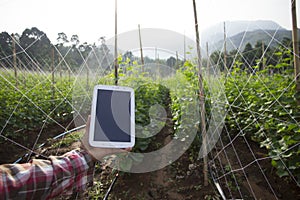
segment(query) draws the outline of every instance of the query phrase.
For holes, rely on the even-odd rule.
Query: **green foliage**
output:
[[[198,73],[197,66],[190,61],[186,61],[182,67],[178,69],[175,76],[165,81],[165,85],[169,88],[171,88],[171,110],[174,129],[174,139],[176,139],[184,142],[196,134],[194,141],[190,147],[191,151],[191,155],[192,159],[198,158],[199,148],[201,143],[200,126],[199,94]]]
[[[189,138],[191,134],[191,131],[197,132],[199,127],[199,120],[194,114],[198,112],[198,82],[196,66],[187,61],[182,68],[178,69],[177,73],[172,77],[161,79],[157,79],[155,83],[152,77],[146,72],[142,72],[141,66],[134,62],[133,65],[128,67],[129,62],[125,60],[125,63],[120,63],[123,67],[127,65],[126,74],[122,74],[119,81],[120,85],[133,87],[135,91],[136,114],[135,112],[136,132],[137,133],[144,137],[136,139],[136,144],[133,151],[136,152],[147,152],[150,146],[161,145],[152,143],[156,141],[157,135],[157,127],[162,127],[161,120],[155,120],[157,114],[155,110],[155,106],[159,105],[162,109],[166,110],[170,109],[174,126],[174,139],[181,138],[179,139]],[[136,154],[134,155],[126,155],[126,158],[119,158],[121,169],[127,171],[134,165],[143,161],[143,154]],[[184,115],[184,119],[189,121],[183,121],[182,115]],[[152,136],[154,132],[156,135]],[[112,75],[109,76],[113,79]]]
[[[300,179],[300,151],[299,147],[300,139],[300,129],[299,125],[300,115],[300,107],[297,105],[295,95],[295,85],[293,77],[287,74],[275,74],[272,76],[266,76],[263,71],[252,75],[235,71],[228,78],[226,84],[226,94],[228,101],[228,113],[226,120],[231,134],[245,134],[246,137],[260,143],[261,147],[265,148],[269,151],[269,155],[272,159],[272,165],[277,168],[277,173],[280,177],[292,174],[298,176],[298,182]]]
[[[72,99],[72,81],[70,82],[63,79],[57,79],[54,87],[52,84],[50,76],[37,74],[26,74],[22,77],[19,78],[19,84],[16,86],[15,78],[11,72],[1,72],[0,81],[0,104],[1,108],[0,117],[0,128],[3,132],[3,135],[12,139],[17,139],[21,136],[23,138],[27,138],[26,132],[41,129],[41,127],[45,128],[58,122],[63,123],[71,120],[73,116],[73,109],[71,105]]]
[[[149,144],[154,138],[149,136],[149,134],[153,132],[155,130],[151,130],[153,126],[158,126],[158,124],[153,124],[151,120],[150,113],[150,108],[153,106],[158,105],[162,106],[166,109],[169,104],[168,100],[169,94],[169,90],[165,87],[160,84],[150,83],[146,83],[142,85],[135,89],[136,101],[136,117],[135,121],[138,126],[136,127],[136,131],[143,134],[143,138],[137,138],[135,148],[140,150],[143,151],[147,149]],[[146,126],[150,124],[151,123],[152,123],[150,127],[144,128]]]
[[[74,143],[80,140],[84,134],[84,133],[83,129],[82,131],[78,131],[71,134],[69,134],[59,140],[58,142],[51,138],[48,139],[49,142],[53,141],[51,147],[49,148],[55,148],[68,147]]]
[[[255,71],[264,70],[268,67],[269,73],[282,73],[291,72],[292,66],[290,61],[292,60],[292,54],[291,39],[287,38],[284,33],[281,37],[277,38],[277,41],[281,41],[281,45],[277,45],[271,44],[269,47],[268,45],[270,41],[266,38],[250,42],[245,39],[243,42],[242,47],[239,51],[237,49],[227,48],[227,49],[232,49],[230,52],[226,53],[226,64],[229,69],[232,66],[238,66],[242,70],[247,71],[249,74]],[[217,65],[220,70],[224,71],[225,66],[223,61],[224,59],[224,53],[220,51],[214,51],[210,56],[210,60],[213,65]],[[241,45],[239,41],[236,47]],[[253,38],[250,37],[252,41]],[[268,38],[270,37],[266,35]]]
[[[300,137],[300,129],[298,123],[300,119],[300,109],[297,105],[294,80],[289,71],[292,56],[289,51],[277,51],[276,56],[282,61],[275,66],[271,65],[266,69],[259,71],[254,74],[249,74],[238,67],[242,65],[241,61],[236,61],[236,66],[226,80],[225,91],[227,98],[227,108],[226,125],[231,134],[243,134],[248,138],[260,143],[261,147],[268,149],[269,155],[272,159],[272,164],[277,170],[278,176],[286,176],[291,173],[300,179],[300,151],[299,147]],[[64,77],[55,79],[55,85],[52,84],[50,75],[26,74],[19,78],[18,87],[12,72],[2,71],[0,78],[0,128],[5,136],[15,140],[21,136],[26,141],[28,131],[37,131],[43,128],[50,127],[56,123],[62,123],[72,120],[77,104],[82,105],[80,112],[89,113],[90,109],[91,91],[93,83],[83,88],[75,88],[76,85],[85,85],[85,79],[83,84],[77,84],[72,77],[69,81]],[[136,63],[126,59],[124,63],[120,63],[119,85],[129,86],[135,89],[136,101],[136,117],[137,131],[145,138],[137,138],[134,152],[145,152],[156,138],[150,134],[156,127],[160,126],[160,122],[153,121],[151,117],[151,108],[157,104],[165,108],[170,107],[174,126],[174,139],[179,138],[183,139],[189,137],[192,131],[199,131],[199,116],[195,118],[195,108],[199,109],[198,102],[199,87],[196,66],[189,61],[185,62],[183,67],[179,68],[174,76],[162,80],[158,79],[154,80],[149,74],[141,71],[141,67]],[[120,162],[121,168],[128,170],[135,164],[143,161],[143,157],[128,155],[126,162]],[[104,84],[113,85],[115,76],[111,73],[97,80],[97,84]],[[205,82],[206,109],[208,120],[211,106],[209,91]],[[275,69],[279,72],[269,76],[270,69]],[[75,89],[77,95],[72,95]],[[88,96],[83,100],[82,96]]]

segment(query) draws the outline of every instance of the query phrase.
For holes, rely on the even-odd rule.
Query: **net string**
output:
[[[215,162],[216,156],[219,160],[219,153],[224,152],[226,157],[226,149],[230,144],[234,149],[234,151],[237,157],[241,167],[238,171],[243,171],[244,174],[244,169],[255,163],[257,163],[262,173],[272,192],[276,198],[278,198],[277,197],[274,191],[267,178],[263,172],[260,165],[259,165],[258,161],[265,159],[270,159],[274,157],[260,158],[256,158],[248,142],[243,133],[243,129],[240,128],[238,123],[235,118],[235,120],[238,127],[239,127],[240,133],[232,140],[230,136],[228,131],[226,129],[227,135],[227,136],[230,140],[230,142],[225,146],[223,145],[222,138],[220,140],[222,144],[222,150],[218,151],[217,156],[216,154],[212,160],[211,158],[211,162]],[[240,159],[236,153],[233,143],[236,138],[242,134],[243,137],[254,159],[252,162],[243,167],[242,167]],[[273,106],[275,102],[278,102],[283,108],[283,105],[279,102],[279,98],[285,93],[286,89],[290,87],[293,83],[292,81],[288,86],[276,99],[274,95],[273,96],[275,99],[274,103],[267,108],[269,108]],[[233,170],[215,179],[218,180],[232,174],[237,171]],[[242,96],[242,92],[248,83],[252,75],[253,74],[251,74],[247,81],[242,90],[239,90],[239,96]],[[274,33],[270,42],[264,52],[264,55],[270,46],[271,42],[275,38],[275,34]],[[257,123],[257,119],[252,111],[250,109],[251,115],[255,117],[253,118],[255,119],[253,123]],[[285,167],[289,172],[291,176],[294,180],[297,183],[295,178],[286,166]],[[227,103],[229,107],[229,109],[233,109],[232,108],[234,101],[230,106],[227,99]],[[289,149],[289,150],[294,148],[300,144],[297,144],[290,148]],[[221,54],[220,53],[218,62],[219,62],[223,59],[221,59]],[[268,89],[269,93],[270,92],[268,88],[264,82],[264,87]],[[293,120],[294,118],[289,114],[290,113],[285,110],[289,115]],[[238,51],[236,55],[235,56],[236,59],[237,55],[238,54],[242,54]],[[251,185],[250,186],[250,187],[254,196],[253,191]],[[259,77],[260,82],[263,82],[261,78]],[[239,89],[236,84],[234,81],[235,86]],[[227,158],[227,162],[230,164],[229,160]],[[245,33],[243,38],[245,38],[246,31]],[[282,163],[284,163],[281,158],[280,158]],[[265,109],[264,111],[261,115],[266,111]],[[248,67],[250,67],[251,68],[252,67],[248,65]],[[246,100],[242,97],[244,101]],[[294,121],[299,125],[295,120]],[[240,46],[242,43],[241,41]],[[246,174],[245,177],[247,178]],[[224,171],[223,168],[222,171]],[[252,71],[253,73],[253,68]],[[218,102],[221,103],[223,102]],[[239,106],[234,106],[237,107]]]
[[[241,165],[241,167],[236,169],[232,169],[230,172],[224,173],[225,171],[222,167],[222,171],[223,175],[217,177],[216,180],[220,180],[221,178],[226,177],[235,172],[241,171],[245,174],[244,170],[255,163],[257,163],[260,167],[259,162],[260,161],[266,159],[270,159],[274,158],[270,156],[268,157],[262,158],[258,158],[254,157],[254,160],[246,165]],[[3,131],[7,125],[13,114],[16,109],[18,108],[19,104],[17,104],[10,116],[5,125],[2,129],[0,133],[0,136],[17,145],[22,147],[23,148],[32,152],[39,138],[45,123],[44,123],[36,141],[35,145],[30,149],[14,141],[12,141],[8,138],[3,135]],[[25,53],[31,62],[35,64],[40,71],[40,73],[44,74],[47,78],[46,74],[47,74],[45,70],[41,69],[41,68],[37,63],[36,59],[28,55],[26,51],[27,48],[22,50],[22,52],[18,52],[19,54],[21,53]],[[226,153],[226,148],[230,145],[234,146],[233,142],[234,142],[236,138],[240,135],[243,135],[245,128],[241,129],[240,128],[240,133],[229,142],[231,143],[224,146],[222,139],[221,141],[222,149],[219,153],[223,151]],[[75,75],[75,74],[71,69],[71,68],[65,59],[66,55],[64,56],[63,57],[57,48],[57,53],[58,51],[63,59],[59,62],[64,62],[67,66],[67,68],[71,71],[73,76],[76,77],[76,80],[79,79],[79,75]],[[279,95],[281,96],[277,97],[273,96],[275,100],[274,101],[268,108],[271,108],[275,103],[279,103],[284,109],[284,107],[280,102],[279,100],[282,95],[284,95],[285,91],[284,91]],[[30,88],[32,89],[28,89],[25,93],[22,93],[22,96],[19,102],[20,103],[23,98],[27,99],[29,100],[27,96],[25,95],[31,90],[35,88]],[[241,95],[242,97],[242,93],[246,86],[249,82],[251,77],[249,77],[243,88],[239,91],[239,95]],[[250,111],[256,120],[252,123],[257,123],[257,119],[259,119],[259,117],[257,117],[257,113],[251,110]],[[49,115],[46,112],[46,119],[48,119],[57,123],[51,118],[49,116],[57,107],[53,109]],[[84,60],[84,66],[80,69],[83,70],[85,65],[86,68],[88,68],[87,63],[87,59]],[[287,110],[285,110],[289,115],[295,122],[299,127],[299,123],[291,116]],[[272,35],[272,40],[276,41],[277,43],[281,43],[275,39],[275,35],[276,34]],[[241,107],[233,105],[233,102],[230,106],[229,104],[230,109],[234,107],[238,107],[241,108]],[[270,42],[264,52],[264,54],[266,53],[268,48],[270,47]],[[291,149],[296,148],[299,144],[297,144],[290,148]],[[239,50],[238,53],[234,56],[242,55],[242,54]],[[268,89],[267,84],[263,83],[264,87]],[[212,159],[213,163],[217,158],[216,159],[217,155]],[[228,130],[226,130],[227,136],[230,137]],[[288,87],[288,88],[292,86],[293,82],[291,82]],[[218,61],[222,62],[221,56],[220,56]],[[253,66],[247,66],[251,68],[252,72],[255,70],[251,67]],[[260,115],[264,114],[266,111],[265,109]],[[93,52],[95,53],[97,60],[98,58],[93,48]],[[27,68],[26,67],[26,71],[30,72],[31,71]],[[57,87],[56,89],[62,94],[62,93]],[[13,86],[13,82],[10,82],[10,85]],[[77,111],[79,115],[80,115],[80,111]],[[102,69],[98,68],[99,72]],[[230,163],[228,158],[227,157],[228,163]],[[68,103],[73,106],[71,102]],[[247,141],[246,137],[243,139]],[[250,145],[247,147],[251,149]],[[54,68],[57,69],[58,65]],[[5,58],[1,58],[0,60],[2,60]],[[13,66],[12,62],[10,66]],[[238,193],[241,193],[240,189]],[[100,63],[100,58],[98,62]],[[262,82],[263,82],[261,78],[260,80]],[[63,102],[61,100],[60,104]],[[238,122],[236,121],[236,122],[238,126]],[[281,160],[283,164],[285,163]],[[3,79],[3,76],[0,75]],[[70,48],[68,52],[71,50]],[[17,92],[21,92],[19,91],[17,90]],[[85,97],[87,96],[89,95],[85,95]],[[296,182],[295,178],[294,176],[294,179]],[[242,38],[245,38],[245,34],[244,37]],[[287,47],[284,48],[288,49]],[[8,70],[7,68],[4,69]],[[84,87],[83,85],[80,86]],[[245,101],[244,97],[243,100]],[[238,185],[237,181],[236,184]],[[218,159],[220,159],[219,156]],[[41,84],[43,83],[38,83]],[[228,104],[228,99],[227,102]],[[276,119],[279,120],[281,119]]]
[[[257,76],[259,80],[269,93],[274,99],[274,103],[270,104],[268,108],[263,111],[262,114],[263,114],[270,108],[275,104],[275,102],[279,104],[289,116],[298,126],[300,126],[298,122],[296,120],[286,109],[281,103],[279,100],[284,94],[289,87],[291,87],[294,82],[290,82],[290,83],[286,89],[276,98],[267,86],[260,76]],[[296,183],[297,183],[296,179],[285,164],[281,157],[279,157],[279,158],[284,166],[287,170],[290,175],[295,182]],[[253,116],[255,120],[253,121],[258,125],[259,125],[257,121],[258,121],[259,118],[256,118],[251,109],[247,110],[251,113],[251,116]],[[250,66],[249,66],[252,70],[252,72],[246,84],[245,85],[249,83],[250,79],[253,75],[254,73],[254,69]],[[248,105],[247,101],[244,98],[241,94],[242,94],[242,90],[241,90],[239,95],[241,96],[244,102]],[[271,43],[275,37],[276,31],[272,37],[271,41],[269,42]],[[270,145],[272,149],[275,149],[272,143]],[[267,139],[267,136],[263,130],[264,137],[265,136]],[[238,86],[236,85],[237,90],[239,90]],[[267,50],[266,48],[265,53]],[[248,142],[247,145],[249,145]],[[243,136],[244,138],[244,133]]]
[[[230,136],[228,131],[227,130],[226,126],[223,128],[225,128],[228,138],[229,136],[230,142],[230,143],[232,146],[234,153],[236,156],[238,160],[239,165],[242,167],[242,163],[235,148],[233,144],[233,142]],[[255,194],[249,180],[248,179],[248,178],[245,171],[243,169],[242,171],[243,173],[247,183],[250,189],[253,196],[255,197]],[[243,196],[239,188],[240,188],[235,176],[234,174],[234,180],[237,187],[241,196],[242,198]],[[227,153],[226,154],[225,153],[226,157],[228,163],[231,169],[231,167],[232,167],[228,158]],[[220,140],[222,145],[223,145],[222,138],[221,136]],[[226,96],[225,94],[225,98],[227,102],[228,105],[228,101]],[[218,79],[216,80],[220,83],[218,84],[222,84]],[[224,171],[223,166],[222,168],[221,166],[222,171]],[[228,184],[229,185],[227,181],[226,179],[226,184]],[[232,195],[231,191],[230,190],[230,195]],[[214,161],[216,159],[210,159]],[[220,165],[222,166],[222,164]]]
[[[226,171],[223,166],[221,161],[220,154],[220,150],[218,153],[217,147],[218,149],[218,145],[216,143],[216,148],[214,148],[214,151],[216,151],[216,155],[213,158],[210,156],[209,162],[210,168],[210,172],[212,168],[214,169],[218,166],[220,166],[221,170],[221,173],[225,175]],[[238,191],[241,198],[243,198],[243,195],[241,191],[236,177],[234,173],[231,173],[232,176],[234,180],[234,183]],[[229,159],[226,151],[224,151],[225,158],[231,170],[233,168]],[[215,115],[212,115],[210,120],[214,121],[215,124],[216,122],[221,126],[223,125],[222,122],[219,122],[218,119],[214,119],[216,118]],[[220,177],[218,171],[219,170],[214,170],[214,174],[213,174],[213,179],[218,180],[214,178],[215,177],[214,175],[215,174],[218,176],[216,177]],[[219,144],[221,144],[222,149],[224,149],[224,145],[221,137],[219,140]],[[229,194],[233,199],[234,197],[229,187],[227,187]],[[224,176],[225,182],[226,185],[230,185],[228,179],[227,181],[227,176]],[[220,101],[216,101],[215,103],[224,106],[224,103],[223,105],[221,104],[225,102]],[[214,137],[213,135],[209,135],[208,140],[209,141]],[[216,68],[213,68],[213,74],[216,74]],[[221,134],[216,131],[214,131],[213,134]],[[221,81],[217,81],[217,84],[222,84]],[[226,126],[224,128],[228,134],[228,132]],[[236,155],[237,157],[237,154],[234,147],[233,148]],[[212,84],[208,84],[209,89],[210,88]],[[211,99],[207,98],[208,101],[211,101]],[[211,152],[210,155],[211,155],[215,154],[212,152]],[[217,163],[217,162],[221,164],[219,165]],[[209,123],[208,120],[207,123]]]

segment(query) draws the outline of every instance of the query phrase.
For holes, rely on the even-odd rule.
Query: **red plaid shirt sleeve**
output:
[[[94,163],[90,155],[83,151],[74,150],[74,151],[69,152],[62,156],[50,156],[48,160],[44,160],[34,159],[29,162],[31,163],[19,164],[8,164],[0,166],[0,199],[47,199],[63,194],[69,195],[75,191],[79,192],[85,190],[88,185],[92,185],[93,181]]]

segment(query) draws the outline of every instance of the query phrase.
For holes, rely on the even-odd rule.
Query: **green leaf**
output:
[[[130,171],[131,167],[132,167],[133,161],[131,158],[127,157],[126,159],[120,159],[120,169],[124,171]]]
[[[144,157],[145,156],[141,153],[133,153],[135,154],[130,154],[130,158],[132,158],[132,160],[138,163],[141,163],[143,161]]]
[[[280,169],[278,169],[277,172],[276,172],[279,177],[289,176],[289,174],[286,170]]]
[[[271,163],[273,167],[277,167],[277,161],[273,160],[272,159]]]

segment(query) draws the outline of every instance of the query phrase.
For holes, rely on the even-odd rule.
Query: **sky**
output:
[[[114,36],[114,18],[115,0],[7,0],[0,0],[0,32],[17,33],[21,34],[26,28],[36,27],[47,34],[48,38],[55,44],[58,33],[62,32],[66,33],[69,38],[73,35],[77,34],[81,43],[85,42],[92,43],[97,42],[100,37],[104,36],[109,39]],[[138,28],[138,24],[143,28],[160,28],[178,32],[187,36],[193,38],[195,32],[192,0],[118,0],[118,33],[130,31]],[[200,32],[220,22],[226,21],[243,20],[272,20],[276,22],[284,28],[291,29],[291,23],[290,0],[196,0]],[[300,5],[297,1],[298,25],[300,20]]]

